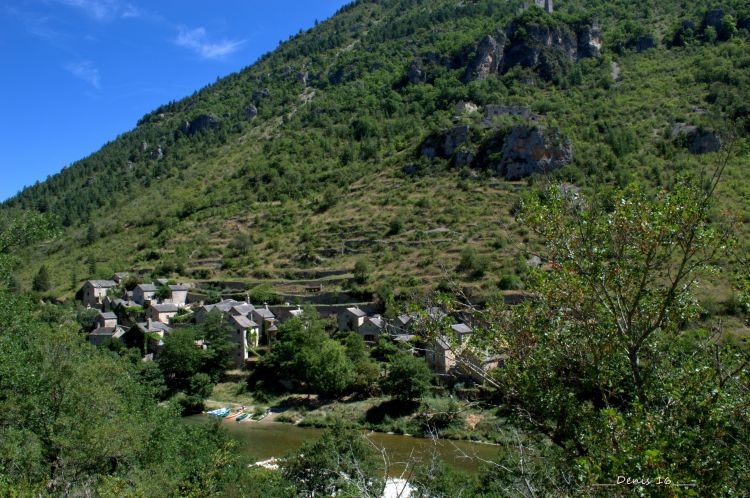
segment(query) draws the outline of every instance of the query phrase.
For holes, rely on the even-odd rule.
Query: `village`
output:
[[[283,305],[253,304],[247,299],[243,301],[227,298],[211,304],[206,303],[193,283],[178,283],[162,278],[149,283],[142,283],[127,272],[118,272],[109,280],[87,280],[78,294],[84,307],[97,311],[95,328],[88,334],[88,341],[98,347],[115,341],[126,348],[140,349],[143,361],[157,360],[165,340],[176,328],[204,322],[211,313],[219,313],[231,330],[230,341],[235,344],[232,353],[232,364],[239,370],[251,369],[259,350],[271,348],[280,325],[304,313],[304,307],[287,303]],[[408,345],[413,355],[424,358],[435,376],[479,384],[483,383],[486,373],[501,364],[501,357],[478,356],[475,349],[469,347],[472,335],[472,327],[458,319],[450,316],[438,307],[431,307],[423,312],[413,311],[389,320],[379,313],[367,309],[374,307],[354,304],[329,307],[309,305],[323,317],[334,323],[338,332],[355,332],[371,347],[384,337],[396,344]],[[419,326],[426,322],[439,323],[445,328],[425,339],[418,334]],[[204,349],[209,346],[203,339],[195,340],[195,347]]]

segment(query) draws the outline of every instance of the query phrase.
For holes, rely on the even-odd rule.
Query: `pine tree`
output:
[[[48,271],[45,265],[42,265],[33,280],[32,285],[32,290],[36,292],[45,292],[50,290],[50,284]]]
[[[8,278],[7,288],[10,293],[19,293],[21,292],[21,288],[20,283],[16,277],[12,275]]]
[[[86,235],[86,244],[89,245],[93,244],[98,238],[98,233],[94,224],[92,223],[87,226],[88,227]]]
[[[97,266],[95,257],[92,255],[88,257],[87,262],[89,274],[89,276],[93,278],[96,274],[97,270]]]

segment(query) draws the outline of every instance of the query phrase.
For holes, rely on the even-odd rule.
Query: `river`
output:
[[[481,465],[480,459],[487,460],[495,460],[498,454],[498,446],[464,441],[434,440],[399,435],[368,432],[367,437],[377,446],[386,450],[392,466],[391,474],[398,475],[403,468],[403,462],[415,457],[423,461],[428,459],[434,454],[438,455],[445,463],[461,471],[475,473]],[[233,438],[239,442],[239,451],[257,461],[282,456],[300,447],[305,441],[317,438],[323,433],[322,429],[300,427],[289,424],[270,422],[238,422],[223,420],[222,425]],[[205,415],[197,415],[184,418],[186,423],[199,424],[210,424],[211,418]]]

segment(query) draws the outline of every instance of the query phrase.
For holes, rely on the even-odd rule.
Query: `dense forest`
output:
[[[251,466],[219,424],[186,426],[179,415],[198,411],[226,368],[226,330],[219,320],[181,329],[168,338],[160,361],[142,362],[138,351],[86,343],[93,318],[71,301],[83,281],[123,271],[206,284],[241,283],[258,302],[279,302],[283,290],[299,281],[322,283],[329,289],[375,302],[389,318],[406,311],[425,317],[417,335],[432,340],[451,325],[425,311],[437,307],[474,324],[476,352],[503,360],[483,378],[481,408],[506,423],[495,460],[485,461],[476,475],[462,475],[440,461],[412,462],[409,480],[416,496],[745,496],[750,491],[749,342],[750,155],[750,7],[745,1],[559,0],[551,13],[519,0],[358,0],[308,31],[300,32],[244,70],[145,115],[132,130],[0,205],[0,494],[14,496],[380,496],[383,488],[383,458],[348,419],[327,420],[324,437],[283,458],[277,471]],[[281,327],[276,342],[241,389],[257,397],[273,395],[273,383],[282,377],[304,394],[334,399],[379,393],[419,412],[405,431],[445,436],[462,416],[451,402],[430,406],[426,393],[439,388],[419,361],[390,343],[371,347],[333,331],[312,312]],[[621,477],[660,481],[610,488]],[[503,297],[522,290],[526,301],[509,307]],[[400,421],[379,420],[377,430],[392,430]],[[208,338],[209,348],[195,349],[195,340]]]

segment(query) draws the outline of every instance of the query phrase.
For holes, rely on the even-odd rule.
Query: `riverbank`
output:
[[[512,443],[518,432],[506,419],[497,408],[485,407],[478,403],[446,397],[428,397],[419,402],[406,402],[394,400],[388,397],[348,398],[337,400],[322,399],[314,395],[290,394],[269,399],[256,399],[250,393],[242,392],[241,384],[233,382],[216,384],[210,398],[205,401],[207,409],[223,407],[237,408],[244,405],[250,413],[270,412],[262,421],[248,422],[255,424],[283,423],[301,427],[326,428],[341,422],[365,430],[387,434],[406,435],[425,438],[435,438],[493,444]]]
[[[363,430],[365,436],[388,459],[388,469],[390,477],[398,477],[406,468],[407,463],[426,463],[438,459],[456,470],[472,474],[479,471],[484,462],[496,460],[500,451],[500,447],[469,441],[457,441],[408,437],[402,435],[388,434]],[[229,435],[237,444],[237,451],[246,457],[249,462],[265,461],[274,458],[283,458],[295,452],[307,441],[319,439],[325,429],[298,426],[275,422],[265,419],[258,422],[243,421],[239,423],[224,419],[219,422]],[[194,415],[183,418],[184,423],[195,425],[208,424],[216,422],[215,418],[205,415]]]

